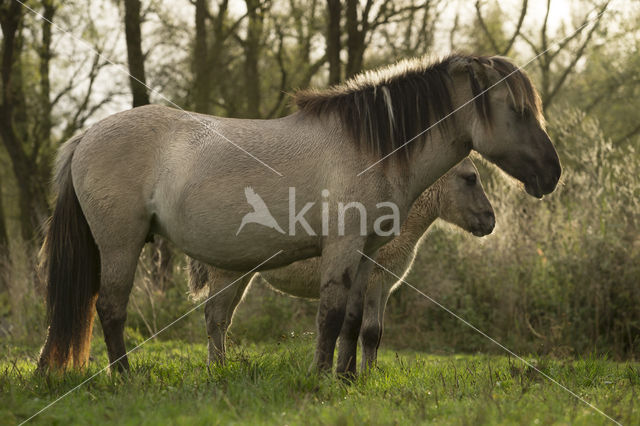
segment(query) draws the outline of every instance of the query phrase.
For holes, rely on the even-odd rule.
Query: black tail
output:
[[[74,367],[78,368],[87,365],[99,283],[100,267],[99,251],[75,193],[71,177],[71,165],[72,147],[66,160],[59,163],[59,167],[66,169],[58,171],[59,194],[42,250],[47,276],[47,307],[49,323],[48,335],[40,356],[39,365],[40,369],[64,369],[72,362]]]

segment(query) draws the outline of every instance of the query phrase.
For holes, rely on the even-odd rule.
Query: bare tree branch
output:
[[[518,21],[513,33],[504,48],[499,47],[497,42],[489,30],[482,15],[480,0],[477,0],[475,4],[476,16],[481,28],[485,34],[495,52],[500,55],[507,55],[521,31],[522,25],[527,12],[528,4],[528,0],[523,0]]]
[[[457,12],[454,19],[453,25],[449,33],[449,42],[450,50],[453,51],[456,49],[455,46],[455,40],[454,42],[455,37],[455,33],[457,32],[459,25],[459,15]]]
[[[522,25],[527,12],[528,4],[528,0],[523,0],[520,14],[517,25],[512,36],[509,40],[506,46],[503,50],[501,54],[503,55],[507,55],[521,31]]]
[[[491,45],[493,49],[496,53],[500,51],[494,38],[487,26],[482,15],[480,7],[480,0],[477,0],[475,4],[476,14],[477,19],[480,26]]]
[[[284,46],[284,35],[281,28],[277,27],[276,32],[278,36],[278,49],[276,55],[276,60],[281,74],[280,87],[278,96],[273,106],[267,114],[267,118],[273,118],[276,114],[281,108],[284,102],[286,91],[285,93],[285,89],[287,84],[287,75],[286,68],[284,64],[283,54]]]
[[[598,17],[587,34],[587,35],[570,62],[565,68],[556,82],[552,90],[547,95],[543,101],[545,105],[549,105],[560,89],[569,75],[574,69],[577,63],[582,57],[593,35],[598,27],[604,12],[607,8],[609,4],[608,0],[602,7],[599,12]]]

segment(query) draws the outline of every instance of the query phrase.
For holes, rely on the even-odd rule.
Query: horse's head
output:
[[[561,175],[561,165],[556,151],[545,129],[540,98],[527,75],[503,57],[478,58],[465,58],[457,62],[455,66],[459,73],[463,69],[470,83],[471,96],[475,97],[474,106],[467,109],[469,127],[468,131],[473,149],[524,184],[526,192],[535,197],[540,198],[554,190]]]
[[[495,225],[495,218],[492,206],[487,198],[482,186],[479,175],[475,166],[469,158],[466,158],[450,170],[440,181],[439,218],[456,225],[478,237],[491,234]]]

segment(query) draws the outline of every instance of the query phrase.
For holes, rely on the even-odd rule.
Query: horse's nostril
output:
[[[485,214],[487,221],[488,228],[492,230],[494,228],[495,224],[495,216],[493,212],[491,211],[489,211],[485,213]]]

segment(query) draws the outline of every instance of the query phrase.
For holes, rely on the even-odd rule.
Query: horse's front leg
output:
[[[361,260],[355,280],[349,291],[346,313],[340,336],[338,354],[337,373],[352,377],[356,376],[357,348],[358,340],[363,318],[364,300],[368,281],[372,268],[374,264],[367,259],[361,259]]]
[[[359,253],[363,246],[363,239],[359,237],[343,237],[331,244],[325,244],[322,254],[321,267],[320,299],[317,317],[318,338],[314,362],[314,367],[320,371],[330,371],[332,367],[335,348],[337,339],[342,329],[350,291],[355,281],[358,267],[361,257]]]

